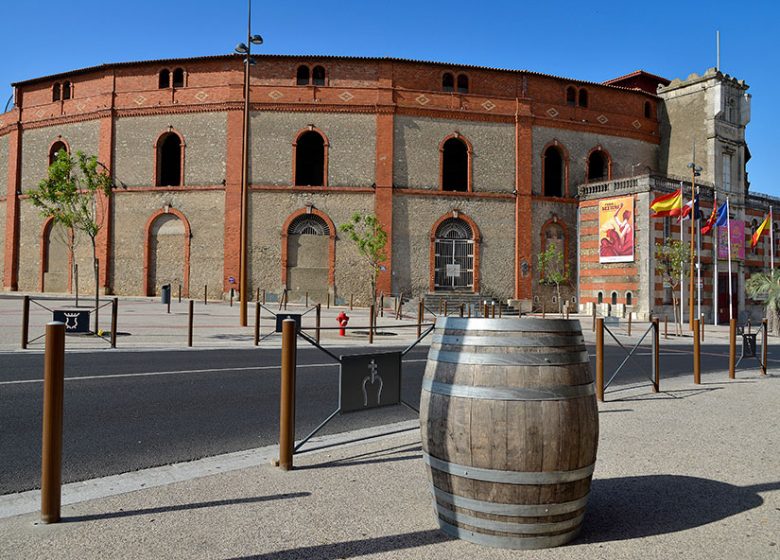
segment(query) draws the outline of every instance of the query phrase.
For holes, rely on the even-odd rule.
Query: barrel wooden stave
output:
[[[541,389],[564,386],[592,386],[593,379],[587,359],[576,355],[585,351],[578,323],[556,320],[543,324],[548,330],[527,335],[524,328],[541,326],[512,320],[504,331],[445,327],[454,320],[446,319],[443,331],[438,323],[432,350],[469,355],[472,360],[510,359],[518,351],[542,360],[557,353],[583,362],[566,365],[508,365],[460,364],[428,360],[421,400],[421,424],[423,451],[432,459],[476,470],[483,469],[492,477],[496,472],[549,473],[586,470],[578,479],[565,482],[529,484],[482,480],[445,471],[433,465],[429,466],[429,478],[435,493],[456,497],[436,500],[438,522],[446,532],[475,542],[508,548],[538,548],[562,544],[575,536],[581,524],[591,480],[589,469],[595,462],[598,433],[597,410],[593,394],[551,400],[510,400],[513,390]],[[431,390],[447,390],[448,383],[466,391],[471,389],[510,388],[508,400],[440,394]],[[520,508],[543,506],[542,510],[527,514],[492,513],[485,510],[512,507],[514,503]],[[514,337],[524,338],[524,345],[512,347],[506,345]],[[490,336],[500,339],[505,346],[490,344]],[[447,502],[469,500],[470,507]],[[425,391],[426,381],[440,384]],[[553,345],[536,347],[534,339]],[[554,513],[545,516],[544,508],[552,509]]]

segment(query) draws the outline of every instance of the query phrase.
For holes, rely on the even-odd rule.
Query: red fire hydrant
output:
[[[337,315],[337,320],[340,327],[341,327],[339,331],[339,335],[343,337],[345,336],[345,328],[348,324],[349,318],[343,310]]]

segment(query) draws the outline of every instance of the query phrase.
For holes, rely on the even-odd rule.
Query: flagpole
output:
[[[689,281],[689,326],[691,330],[693,330],[694,308],[694,270],[695,248],[695,236],[694,225],[695,221],[693,215],[695,207],[695,179],[696,171],[694,166],[692,173],[691,202],[691,216],[690,239],[690,261],[689,272],[690,276]],[[695,151],[694,153],[694,160],[695,158]]]
[[[684,266],[681,266],[680,277],[680,312],[679,323],[681,331],[684,320],[683,313],[685,307],[684,270]],[[684,233],[685,227],[682,218],[684,191],[684,186],[682,182],[680,184],[680,196],[679,200],[680,208],[680,213],[679,217],[680,221],[680,242],[684,247]]]
[[[718,279],[718,226],[712,225],[715,229],[713,257],[714,265],[714,274],[713,283],[714,287],[713,294],[713,300],[714,304],[713,309],[713,325],[718,327],[718,303],[719,305]],[[717,192],[715,189],[714,194],[714,208],[717,208]]]
[[[733,318],[733,314],[732,273],[731,259],[732,255],[731,250],[730,216],[729,198],[727,194],[726,200],[727,210],[726,214],[727,226],[727,236],[728,258],[728,275],[729,297],[729,316],[730,322]]]
[[[770,228],[770,269],[773,274],[774,267],[774,252],[773,229],[773,210],[771,205],[769,214],[770,218],[769,224]]]
[[[701,230],[699,222],[699,213],[696,209],[696,205],[694,200],[693,209],[696,215],[691,218],[696,220],[696,240],[697,244],[696,251],[697,264],[696,262],[697,282],[697,318],[701,319],[702,315],[701,310],[701,299],[702,301],[701,292],[702,288],[701,281]]]

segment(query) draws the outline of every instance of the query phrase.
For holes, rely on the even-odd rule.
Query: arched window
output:
[[[157,186],[180,186],[182,183],[182,141],[178,134],[170,132],[163,135],[158,139],[157,146]]]
[[[599,291],[597,295],[597,302],[598,304],[602,304],[603,302],[603,292],[601,292]]]
[[[467,222],[458,218],[446,218],[438,227],[435,232],[434,255],[434,289],[474,289],[474,237],[472,229]]]
[[[648,119],[652,117],[652,107],[650,102],[646,101],[644,104],[644,114],[645,118],[649,118]]]
[[[543,156],[544,164],[543,170],[544,174],[543,195],[553,197],[562,197],[564,192],[564,164],[561,152],[558,148],[554,146],[548,147]]]
[[[460,74],[457,78],[457,89],[458,93],[468,93],[469,89],[469,81],[468,77],[464,74]]]
[[[55,141],[52,145],[49,151],[49,166],[56,160],[58,152],[63,151],[69,153],[67,145],[62,141]]]
[[[320,66],[315,66],[312,71],[312,79],[313,85],[318,86],[326,86],[326,73],[324,67]]]
[[[454,92],[454,78],[453,74],[449,73],[444,73],[442,80],[442,90],[445,92]]]
[[[577,99],[577,95],[576,88],[572,86],[566,87],[566,101],[567,105],[572,106],[576,106]]]
[[[608,161],[606,156],[602,150],[598,149],[592,151],[588,158],[588,166],[587,177],[588,181],[598,181],[604,179],[608,179]]]
[[[617,306],[617,292],[613,291],[611,295],[611,305],[615,306],[616,304]]]
[[[294,184],[297,186],[325,186],[325,142],[323,136],[317,132],[310,130],[300,135],[297,140],[295,146],[295,175]]]
[[[53,85],[52,92],[52,101],[59,101],[61,98],[61,84],[58,82]]]
[[[308,85],[310,81],[310,71],[308,66],[302,65],[298,67],[296,75],[296,85],[303,86]]]
[[[632,302],[633,296],[631,292],[626,292],[626,306],[632,306]]]
[[[465,142],[458,138],[450,138],[444,144],[442,148],[442,191],[456,191],[467,192],[469,189],[469,152],[468,147]]]
[[[306,214],[295,218],[288,228],[288,235],[311,235],[330,236],[330,230],[326,222],[321,217],[314,215]]]
[[[170,87],[170,73],[168,69],[164,69],[159,72],[158,87],[160,89],[165,89]]]
[[[172,79],[174,88],[180,88],[185,86],[185,73],[183,68],[175,68],[172,74],[173,78]]]
[[[72,96],[72,87],[71,82],[67,81],[65,81],[62,85],[62,98],[63,100],[67,100],[71,98]]]
[[[579,89],[579,106],[582,107],[588,107],[588,94],[587,90],[583,89]]]

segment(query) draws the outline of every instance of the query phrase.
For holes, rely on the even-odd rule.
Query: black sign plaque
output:
[[[743,333],[742,352],[742,358],[757,357],[756,352],[756,345],[757,333]]]
[[[53,310],[53,321],[61,322],[65,324],[65,333],[86,333],[90,332],[89,328],[90,318],[90,314],[89,310]]]
[[[284,313],[276,314],[276,328],[275,332],[281,333],[283,326],[282,324],[284,320],[289,318],[294,320],[296,324],[296,333],[300,332],[301,326],[301,314]]]
[[[384,353],[341,356],[339,402],[340,409],[342,413],[399,404],[400,400],[401,372],[401,352],[388,352]]]

